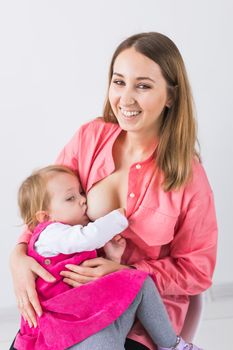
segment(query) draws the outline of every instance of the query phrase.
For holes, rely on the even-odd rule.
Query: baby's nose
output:
[[[80,203],[81,206],[85,205],[87,201],[85,196],[81,196]]]

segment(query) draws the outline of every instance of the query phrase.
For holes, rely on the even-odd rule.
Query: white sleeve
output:
[[[85,226],[78,225],[72,226],[56,222],[49,225],[43,230],[35,244],[35,248],[37,253],[45,257],[54,256],[58,255],[59,253],[68,254],[78,252],[95,250],[102,247],[117,234],[121,232],[127,228],[128,222],[125,216],[121,214],[117,209]]]

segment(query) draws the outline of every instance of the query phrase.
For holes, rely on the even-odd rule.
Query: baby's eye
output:
[[[67,198],[66,201],[74,201],[75,200],[75,196],[71,196]]]

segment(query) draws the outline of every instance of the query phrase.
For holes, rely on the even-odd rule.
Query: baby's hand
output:
[[[107,258],[118,263],[122,262],[121,261],[121,258],[124,252],[126,245],[126,240],[119,234],[114,237],[113,238],[112,240],[105,244],[104,249],[106,255],[106,259]]]
[[[118,208],[117,210],[123,215],[125,216],[125,209],[123,208]]]

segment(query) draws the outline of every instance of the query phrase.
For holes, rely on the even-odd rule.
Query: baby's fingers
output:
[[[119,234],[118,234],[112,238],[114,239],[112,240],[118,241],[123,237]]]

